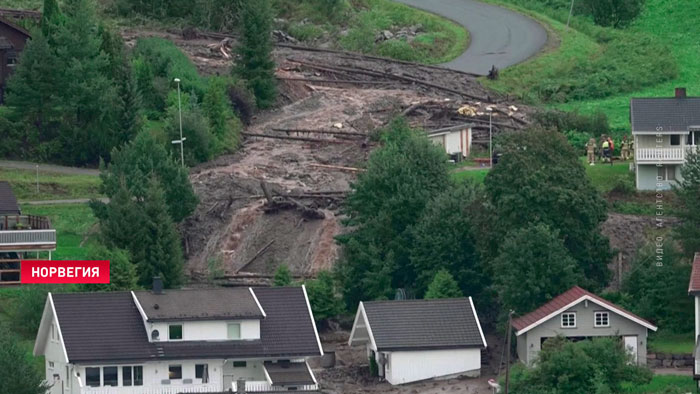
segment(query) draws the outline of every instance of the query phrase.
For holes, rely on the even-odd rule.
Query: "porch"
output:
[[[657,163],[683,163],[685,159],[685,153],[686,149],[680,147],[678,148],[639,148],[635,150],[635,158],[638,163],[656,164]]]

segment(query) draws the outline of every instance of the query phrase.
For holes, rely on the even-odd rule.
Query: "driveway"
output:
[[[528,17],[506,9],[472,0],[394,0],[448,18],[465,27],[470,33],[470,46],[462,55],[450,62],[443,65],[448,68],[482,75],[486,75],[493,65],[500,69],[519,63],[538,53],[547,42],[547,32],[540,24]]]

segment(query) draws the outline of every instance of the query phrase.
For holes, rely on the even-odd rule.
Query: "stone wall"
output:
[[[659,353],[647,353],[647,366],[651,368],[670,368],[674,367],[678,368],[687,367],[692,367],[694,360],[692,354],[681,354]]]

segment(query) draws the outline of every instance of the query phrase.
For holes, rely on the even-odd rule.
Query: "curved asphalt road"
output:
[[[442,65],[448,68],[482,75],[486,75],[493,65],[500,69],[523,61],[540,51],[547,41],[547,32],[540,24],[530,18],[506,9],[472,0],[394,0],[448,18],[463,26],[469,30],[471,40],[469,48],[461,55],[452,61]]]

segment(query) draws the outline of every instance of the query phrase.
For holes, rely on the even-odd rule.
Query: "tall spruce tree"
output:
[[[53,143],[58,136],[59,128],[61,121],[61,102],[58,98],[58,80],[61,76],[59,72],[59,62],[46,37],[39,31],[35,31],[32,38],[25,47],[21,55],[16,70],[9,79],[7,86],[6,105],[11,108],[14,119],[23,130],[20,145],[25,155],[37,156],[42,159],[47,159],[61,151],[60,147]],[[40,153],[34,153],[37,149]]]
[[[143,228],[141,224],[145,222],[146,218],[141,205],[135,200],[126,185],[124,178],[121,178],[118,188],[105,207],[101,209],[102,204],[93,204],[94,215],[100,219],[100,226],[102,242],[109,248],[119,248],[129,251],[131,260],[135,262],[143,259],[144,250],[147,246]]]
[[[108,260],[110,263],[110,282],[107,284],[85,284],[81,285],[81,291],[129,291],[137,288],[137,279],[136,266],[130,261],[129,252],[125,250],[121,249],[108,248],[103,245],[97,245],[90,248],[88,252],[88,258],[92,260]]]
[[[453,276],[445,269],[440,269],[435,275],[433,280],[428,287],[424,297],[426,299],[432,299],[453,298],[462,297],[464,296]]]
[[[32,359],[25,349],[20,344],[20,340],[6,323],[0,323],[0,383],[0,394],[45,394],[50,390],[50,386],[44,380],[43,372],[40,373]]]
[[[276,81],[274,73],[275,65],[272,55],[273,48],[271,35],[273,16],[270,0],[258,0],[254,1],[244,1],[241,5],[241,22],[240,41],[237,51],[240,57],[234,69],[236,75],[245,80],[248,87],[255,95],[258,107],[267,108],[273,105],[277,94]]]
[[[50,37],[55,30],[60,24],[62,19],[62,16],[58,5],[57,0],[44,0],[42,13],[41,24],[41,29],[43,33],[46,37]]]
[[[182,283],[183,277],[183,258],[179,234],[168,212],[164,193],[156,177],[152,177],[149,183],[143,206],[145,219],[143,223],[145,247],[142,260],[136,261],[139,278],[139,284],[145,287],[152,283],[153,276],[160,276],[163,280],[166,287],[175,287]]]
[[[98,30],[94,0],[65,0],[63,6],[65,22],[59,26],[52,38],[60,68],[53,71],[59,74],[57,94],[57,99],[61,104],[61,129],[60,138],[62,153],[61,160],[72,164],[98,163],[100,157],[108,157],[111,150],[117,126],[118,97],[109,73],[109,59],[102,50],[102,40],[100,35],[96,34]]]

